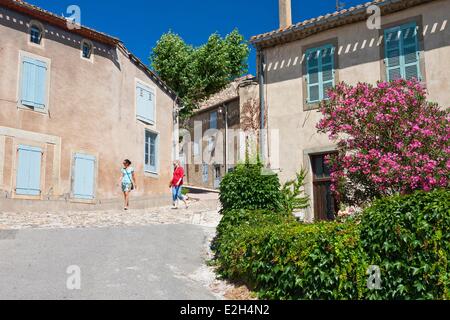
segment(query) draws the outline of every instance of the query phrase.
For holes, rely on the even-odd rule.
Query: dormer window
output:
[[[42,40],[42,30],[39,26],[35,25],[32,25],[30,29],[30,42],[35,44],[40,45]]]
[[[82,57],[89,60],[91,59],[93,50],[93,44],[88,41],[84,40],[82,43]]]

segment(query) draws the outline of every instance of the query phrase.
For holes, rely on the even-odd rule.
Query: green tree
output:
[[[181,114],[182,118],[188,116],[198,107],[199,103],[226,87],[234,78],[242,76],[248,70],[247,60],[249,52],[249,47],[243,36],[235,29],[223,39],[218,33],[212,34],[206,43],[198,47],[186,44],[180,36],[170,31],[162,35],[152,51],[150,59],[152,68],[178,95],[184,107]]]

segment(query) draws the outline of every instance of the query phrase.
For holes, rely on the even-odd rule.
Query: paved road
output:
[[[0,230],[0,299],[202,299],[214,299],[215,297],[199,279],[202,277],[206,237],[204,228],[194,225],[150,225],[139,227],[127,227],[88,229],[59,229],[47,230],[43,229],[7,230]],[[68,290],[66,282],[70,275],[66,273],[69,266],[79,266],[81,273],[81,290]]]

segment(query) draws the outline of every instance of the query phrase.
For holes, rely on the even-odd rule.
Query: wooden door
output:
[[[311,159],[313,175],[313,188],[314,210],[315,220],[334,220],[339,210],[339,205],[337,200],[331,190],[331,179],[329,167],[325,164],[325,158],[328,154],[319,154],[317,155],[312,155]]]

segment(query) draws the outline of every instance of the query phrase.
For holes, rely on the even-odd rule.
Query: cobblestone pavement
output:
[[[11,232],[19,239],[19,235],[26,237],[28,231],[41,242],[46,232],[58,232],[64,234],[73,231],[87,232],[86,236],[80,234],[80,241],[85,241],[88,234],[97,232],[112,232],[116,235],[139,227],[152,228],[156,231],[160,228],[171,228],[174,232],[167,233],[173,235],[173,242],[178,242],[185,238],[184,233],[197,228],[203,240],[201,246],[193,246],[191,255],[201,257],[203,263],[197,266],[195,270],[191,270],[181,263],[176,263],[168,269],[162,265],[160,274],[172,274],[190,285],[181,286],[186,289],[190,286],[198,293],[181,297],[178,291],[169,290],[163,283],[157,288],[161,292],[167,291],[167,295],[159,295],[152,291],[145,297],[169,299],[178,297],[202,299],[212,297],[223,299],[235,289],[233,285],[217,279],[213,267],[207,266],[206,262],[211,258],[210,243],[215,234],[215,230],[220,220],[217,196],[211,196],[190,201],[188,210],[182,207],[174,211],[171,206],[139,210],[103,210],[87,212],[74,211],[70,212],[0,212],[0,239]],[[165,257],[167,249],[172,250],[174,255],[178,255],[177,250],[163,246],[154,252],[155,257]],[[87,296],[81,296],[88,299],[95,299],[102,296],[103,292],[93,292],[89,291]],[[26,253],[22,262],[19,256],[13,259],[15,267],[20,267],[28,253]],[[32,241],[21,248],[25,252],[38,250],[32,248]],[[32,295],[22,294],[16,290],[15,298],[35,297]],[[70,298],[70,296],[60,296],[59,292],[47,297],[60,299]],[[39,256],[35,260],[35,268],[39,268],[46,262],[38,262]],[[0,280],[1,281],[13,281],[15,276],[9,276]],[[39,251],[45,254],[47,249],[47,243]],[[86,252],[92,249],[85,247],[77,249]],[[186,225],[182,232],[176,230],[181,226]],[[24,288],[30,285],[33,287],[32,282],[24,283]],[[74,253],[69,250],[67,253],[68,257]],[[98,241],[106,241],[100,239],[102,233],[99,233]],[[95,263],[95,259],[85,261]],[[147,292],[146,288],[142,288],[141,292]],[[124,278],[124,285],[129,284]],[[4,252],[9,252],[11,248],[5,250]],[[10,269],[15,270],[13,264]],[[5,293],[4,297],[11,297]],[[208,290],[203,292],[201,288]],[[103,276],[109,278],[108,274]],[[37,243],[37,247],[42,247]]]
[[[83,212],[76,211],[70,212],[0,212],[0,229],[6,230],[10,229],[15,230],[34,228],[46,229],[63,228],[96,228],[126,226],[143,226],[151,224],[192,224],[207,227],[216,227],[221,218],[218,212],[217,203],[213,200],[206,201],[190,201],[188,210],[181,205],[179,209],[174,210],[170,207],[166,207],[127,211],[121,210],[115,210]]]

